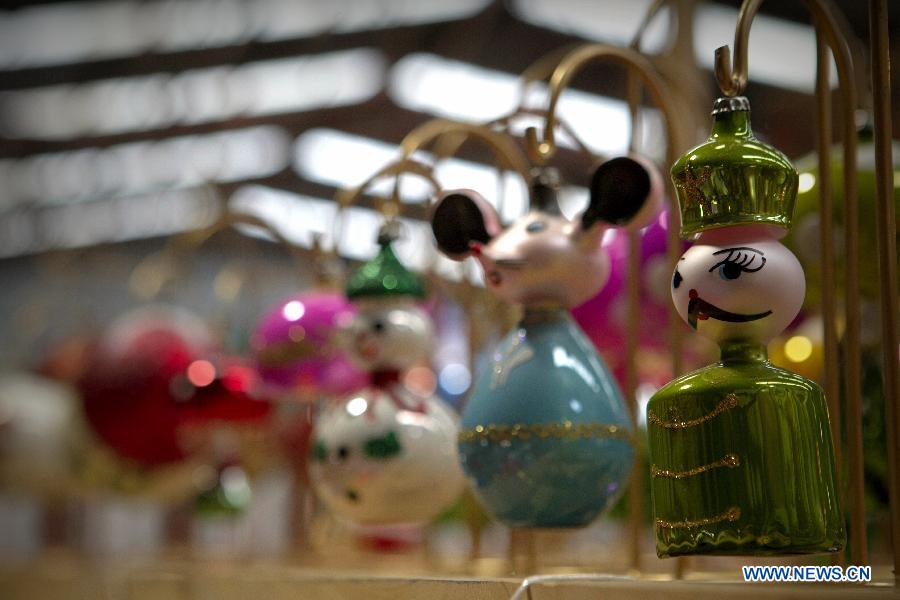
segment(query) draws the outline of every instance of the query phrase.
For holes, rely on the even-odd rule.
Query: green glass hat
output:
[[[786,230],[790,228],[798,186],[798,174],[786,156],[773,147],[755,139],[750,126],[750,105],[746,97],[717,98],[712,113],[714,120],[711,136],[706,142],[682,155],[672,167],[671,174],[681,211],[682,237],[690,238],[701,232],[716,228],[757,223],[779,226]]]
[[[424,283],[416,274],[408,270],[399,260],[393,250],[392,244],[398,237],[397,223],[388,223],[379,231],[378,242],[381,247],[377,255],[354,272],[348,280],[345,291],[348,299],[408,296],[424,300],[426,295]]]

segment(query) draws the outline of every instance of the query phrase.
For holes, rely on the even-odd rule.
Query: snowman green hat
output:
[[[380,249],[377,255],[354,272],[348,280],[345,290],[348,299],[355,300],[366,298],[384,298],[405,296],[423,300],[426,296],[425,285],[421,278],[404,266],[399,260],[394,252],[392,245],[399,236],[399,223],[391,220],[382,226],[378,234],[378,242]]]

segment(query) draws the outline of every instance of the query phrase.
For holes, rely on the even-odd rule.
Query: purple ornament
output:
[[[346,394],[367,385],[367,376],[352,365],[338,346],[336,336],[338,329],[352,318],[355,310],[342,294],[328,292],[309,292],[288,297],[278,303],[260,319],[251,338],[251,347],[257,371],[264,385],[273,393],[306,401],[313,401],[319,397]]]

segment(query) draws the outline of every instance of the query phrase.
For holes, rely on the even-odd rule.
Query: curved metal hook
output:
[[[718,84],[723,94],[727,96],[735,96],[743,94],[748,82],[748,47],[750,28],[763,0],[747,0],[742,5],[739,13],[735,32],[734,45],[734,61],[732,64],[731,49],[726,45],[715,49],[715,73]]]
[[[618,63],[637,73],[648,89],[655,103],[664,113],[667,139],[670,146],[678,147],[679,143],[674,138],[676,134],[673,126],[676,118],[673,107],[667,99],[666,85],[644,56],[634,50],[602,44],[588,44],[575,50],[565,57],[555,70],[550,81],[551,94],[542,139],[538,139],[536,128],[531,127],[526,130],[527,151],[536,162],[543,163],[551,157],[556,149],[554,131],[557,121],[556,112],[560,94],[569,84],[577,72],[589,62],[604,59]]]
[[[433,174],[433,169],[428,165],[408,157],[404,157],[394,162],[390,163],[375,173],[360,184],[351,189],[339,189],[336,193],[334,198],[340,207],[344,208],[352,204],[376,181],[385,177],[394,177],[398,180],[402,174],[412,174],[423,178],[436,190],[441,188]],[[392,195],[391,202],[399,204],[399,191],[396,186]],[[386,216],[392,216],[383,210]],[[387,203],[380,208],[385,209]]]

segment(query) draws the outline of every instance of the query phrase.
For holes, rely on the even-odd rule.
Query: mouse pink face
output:
[[[544,205],[525,214],[504,230],[492,206],[479,194],[471,190],[455,190],[443,194],[435,206],[432,218],[432,228],[440,250],[450,258],[461,260],[472,254],[484,269],[485,285],[505,301],[527,305],[554,304],[570,307],[586,301],[601,289],[609,276],[609,258],[601,246],[603,235],[611,225],[644,226],[659,209],[661,187],[657,172],[648,164],[624,157],[608,161],[598,168],[591,185],[591,203],[582,214],[572,222],[560,214],[553,198],[548,201],[549,188],[533,188],[533,193]]]

